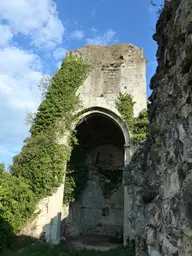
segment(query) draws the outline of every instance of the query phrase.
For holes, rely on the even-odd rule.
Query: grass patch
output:
[[[27,246],[23,248],[15,248],[11,250],[4,252],[2,256],[133,256],[135,255],[132,249],[128,248],[124,247],[126,248],[121,247],[104,252],[100,251],[90,250],[85,249],[77,250],[69,248],[65,242],[61,242],[60,244],[56,246],[52,246],[44,243],[35,243],[31,245]]]

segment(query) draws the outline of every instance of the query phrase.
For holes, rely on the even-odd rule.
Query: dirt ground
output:
[[[111,249],[114,249],[122,245],[121,243],[114,241],[114,239],[108,236],[104,236],[88,234],[87,235],[83,235],[77,238],[71,239],[67,239],[67,241],[69,245],[71,248],[80,249],[82,248],[91,249],[102,251],[107,251]]]

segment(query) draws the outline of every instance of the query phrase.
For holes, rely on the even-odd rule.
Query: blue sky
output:
[[[104,45],[116,43],[131,43],[139,47],[144,48],[144,55],[148,58],[147,69],[147,90],[148,96],[150,95],[149,84],[150,78],[154,74],[156,66],[156,43],[151,39],[155,31],[155,26],[157,19],[156,8],[151,5],[150,0],[72,0],[68,1],[64,0],[10,0],[0,2],[0,70],[0,162],[5,163],[7,167],[12,161],[12,157],[19,152],[22,146],[24,138],[28,135],[28,128],[24,123],[27,111],[35,112],[40,102],[40,97],[37,85],[41,77],[46,74],[53,75],[60,64],[62,59],[65,55],[66,51],[81,47],[86,44],[97,44]],[[154,0],[157,4],[161,4],[161,0]]]

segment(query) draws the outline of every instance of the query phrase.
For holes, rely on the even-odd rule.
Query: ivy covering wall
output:
[[[8,238],[12,231],[14,233],[23,227],[26,222],[32,215],[39,200],[42,198],[50,195],[62,184],[66,167],[66,162],[69,160],[72,148],[73,135],[70,133],[74,119],[74,113],[78,108],[80,103],[76,91],[81,86],[87,75],[88,71],[88,67],[82,58],[67,56],[63,61],[61,68],[56,72],[55,76],[51,79],[51,83],[44,99],[40,105],[36,114],[34,122],[30,129],[31,136],[24,141],[24,145],[20,153],[14,157],[12,166],[10,168],[11,175],[6,174],[2,169],[0,172],[0,214],[1,221],[0,230],[0,245],[8,245]],[[70,134],[68,143],[64,145],[60,140],[67,131]],[[73,185],[70,182],[65,188],[66,195]]]
[[[116,102],[116,106],[122,118],[126,124],[128,128],[130,134],[131,140],[133,145],[138,145],[138,143],[144,141],[146,138],[147,130],[147,126],[149,122],[148,119],[148,115],[147,110],[142,110],[139,114],[137,118],[134,118],[134,105],[135,103],[132,96],[130,94],[126,93],[124,94],[120,93],[118,98]]]
[[[82,85],[88,73],[88,67],[82,58],[78,58],[73,56],[67,56],[63,61],[61,68],[56,72],[55,76],[51,79],[51,83],[45,96],[39,107],[32,125],[30,129],[31,136],[25,139],[23,148],[19,154],[14,157],[12,166],[10,168],[10,175],[4,171],[4,167],[0,164],[0,245],[1,243],[0,251],[5,246],[10,245],[10,237],[24,226],[27,220],[31,218],[40,199],[50,195],[62,184],[67,164],[67,173],[66,177],[64,203],[67,203],[77,199],[79,194],[84,190],[88,176],[88,170],[85,164],[85,156],[81,156],[76,141],[72,132],[72,126],[76,118],[74,114],[81,104],[76,93],[78,88]],[[146,133],[146,126],[148,122],[146,112],[141,112],[138,118],[133,119],[133,111],[134,103],[132,97],[127,94],[125,95],[121,94],[117,101],[117,107],[130,131],[132,139],[135,145],[139,141],[145,139]],[[62,136],[66,133],[70,135],[67,143],[61,143]],[[107,191],[114,190],[114,186],[109,186]],[[70,162],[69,161],[73,146],[74,150]],[[107,180],[110,177],[106,176]]]
[[[67,164],[67,168],[65,182],[65,188],[67,187],[64,192],[64,204],[67,204],[76,200],[78,200],[80,195],[81,195],[85,188],[87,184],[89,178],[88,167],[86,163],[87,154],[88,153],[83,150],[82,150],[80,146],[76,144],[73,147],[72,153],[70,159]]]

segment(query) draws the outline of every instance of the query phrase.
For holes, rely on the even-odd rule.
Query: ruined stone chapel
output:
[[[82,56],[90,66],[92,71],[78,91],[82,104],[80,109],[78,122],[74,124],[79,142],[83,149],[88,153],[86,159],[89,169],[89,181],[80,198],[68,206],[63,206],[63,198],[65,181],[55,194],[42,200],[39,205],[40,213],[34,221],[26,228],[25,233],[37,237],[44,231],[47,242],[58,243],[60,239],[61,231],[70,236],[78,236],[84,234],[91,234],[106,235],[114,237],[123,237],[124,246],[129,241],[134,240],[136,256],[192,256],[192,250],[192,0],[174,0],[166,2],[165,7],[160,11],[160,15],[153,38],[158,43],[157,58],[158,64],[155,75],[151,78],[150,86],[152,93],[149,98],[148,111],[149,122],[147,140],[135,150],[131,145],[129,128],[124,122],[116,107],[115,103],[119,93],[127,93],[132,95],[135,102],[134,109],[134,117],[138,116],[139,112],[146,108],[146,60],[143,54],[143,50],[130,44],[125,44],[106,46],[87,46],[67,54]],[[95,174],[95,169],[123,171],[122,179],[116,180],[118,187],[106,198],[101,182]]]
[[[66,218],[63,232],[67,236],[75,237],[81,234],[91,234],[106,235],[114,237],[124,238],[125,244],[129,229],[125,213],[128,209],[127,195],[123,177],[124,175],[120,176],[118,186],[107,199],[102,190],[102,186],[99,181],[98,176],[93,173],[100,167],[106,170],[115,169],[122,173],[126,172],[125,167],[129,162],[132,151],[129,134],[129,129],[122,119],[116,107],[116,101],[120,93],[126,93],[131,94],[135,102],[134,107],[134,116],[138,116],[139,112],[146,108],[146,60],[143,54],[143,50],[131,44],[119,44],[121,45],[101,46],[87,46],[66,54],[73,55],[82,57],[92,69],[83,85],[78,90],[82,106],[79,110],[79,119],[75,126],[79,143],[88,153],[86,161],[89,169],[89,181],[80,199],[69,206],[63,206],[63,192],[65,189],[65,183],[59,188],[55,194],[41,201],[39,207],[41,211],[37,218],[30,226],[34,226],[33,231],[28,227],[28,234],[38,237],[43,231],[47,240],[52,243],[58,243],[60,239],[61,220]]]

